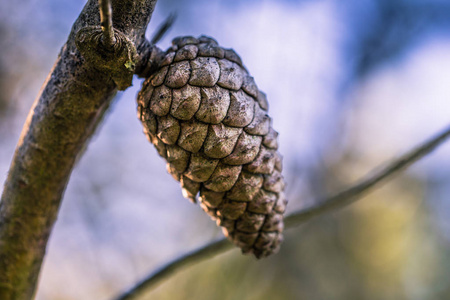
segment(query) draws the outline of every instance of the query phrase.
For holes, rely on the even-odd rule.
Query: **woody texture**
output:
[[[233,50],[220,47],[214,39],[202,36],[198,38],[190,37],[181,37],[173,40],[173,46],[152,62],[157,65],[145,81],[138,95],[138,116],[143,124],[145,134],[154,145],[159,153],[167,162],[167,171],[181,183],[183,195],[193,202],[198,201],[203,210],[221,226],[226,237],[242,249],[242,253],[252,253],[258,258],[267,256],[278,251],[282,239],[283,223],[283,215],[287,202],[284,192],[285,183],[282,174],[282,157],[278,152],[277,133],[271,126],[271,119],[268,114],[268,103],[265,94],[259,90],[253,79],[243,65],[241,59]]]

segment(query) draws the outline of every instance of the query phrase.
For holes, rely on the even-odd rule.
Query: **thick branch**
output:
[[[382,168],[368,176],[359,183],[331,197],[321,201],[317,201],[317,204],[310,207],[293,213],[285,218],[285,222],[286,228],[292,228],[306,222],[313,218],[341,208],[352,203],[361,198],[361,196],[388,179],[399,173],[431,152],[443,143],[450,135],[450,127],[441,133]],[[235,247],[226,239],[222,239],[192,251],[170,262],[148,275],[129,290],[116,298],[114,300],[128,300],[135,299],[158,284],[172,275],[184,267],[213,257]]]
[[[99,119],[104,113],[117,90],[116,85],[110,75],[88,64],[80,54],[75,44],[76,33],[82,28],[89,26],[96,26],[100,24],[97,0],[89,0],[74,25],[66,43],[31,110],[26,122],[15,153],[4,188],[0,204],[0,300],[32,299],[49,235],[56,218],[60,202],[76,158],[78,154],[94,131]],[[145,30],[157,0],[112,0],[114,14],[113,19],[116,29],[120,30],[137,48],[144,43]]]

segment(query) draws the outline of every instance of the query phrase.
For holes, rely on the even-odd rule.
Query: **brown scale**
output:
[[[266,95],[258,89],[253,79],[244,67],[240,58],[232,49],[221,48],[214,39],[203,36],[196,38],[188,36],[174,39],[173,45],[161,59],[156,72],[146,79],[138,96],[138,112],[148,138],[155,146],[158,152],[167,162],[167,171],[181,183],[183,196],[194,202],[198,199],[203,210],[222,227],[224,234],[245,253],[253,253],[257,258],[267,256],[277,251],[282,240],[283,216],[287,202],[284,192],[285,183],[281,174],[282,168],[282,157],[278,152],[277,133],[271,126]]]

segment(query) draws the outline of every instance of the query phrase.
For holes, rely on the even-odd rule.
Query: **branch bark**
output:
[[[450,127],[426,142],[393,161],[377,171],[370,173],[358,183],[343,191],[333,196],[323,200],[316,201],[317,204],[310,207],[293,213],[285,218],[285,222],[286,228],[293,228],[321,215],[344,207],[360,199],[362,196],[388,179],[399,173],[431,152],[446,141],[450,136]],[[130,300],[135,299],[142,295],[145,291],[149,291],[162,281],[173,275],[184,267],[211,258],[228,250],[236,248],[225,238],[206,245],[181,256],[147,275],[147,276],[121,295],[117,296],[114,300]]]
[[[76,33],[82,28],[100,25],[98,0],[89,0],[73,26],[67,41],[63,47],[56,62],[30,112],[25,124],[12,161],[1,199],[0,208],[0,299],[33,299],[36,283],[50,233],[56,219],[60,202],[76,159],[80,151],[92,134],[117,91],[117,86],[110,74],[87,63],[80,54],[75,44]],[[145,49],[141,46],[146,43],[144,36],[146,28],[155,7],[156,0],[112,0],[114,28],[123,33],[135,46],[139,51]]]

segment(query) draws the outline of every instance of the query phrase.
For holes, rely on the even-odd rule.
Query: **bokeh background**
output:
[[[166,49],[174,36],[206,34],[215,37],[221,45],[236,49],[261,89],[267,93],[274,127],[280,134],[280,149],[284,156],[285,176],[288,182],[289,212],[310,205],[317,199],[334,193],[350,185],[374,168],[405,152],[450,124],[450,2],[446,0],[266,0],[262,1],[212,0],[159,0],[149,28],[148,37],[172,11],[178,14],[177,22],[159,46]],[[255,299],[331,299],[335,300],[362,299],[450,299],[450,145],[445,145],[406,172],[352,206],[286,231],[284,244],[278,255],[259,261],[243,255],[236,249],[184,270],[145,295],[141,299]],[[130,286],[147,273],[175,257],[221,237],[221,232],[199,207],[182,198],[179,186],[165,170],[165,164],[146,140],[136,116],[135,97],[142,81],[136,77],[132,88],[118,95],[108,116],[75,169],[68,186],[57,222],[50,239],[37,293],[37,300],[108,299]],[[25,0],[18,2],[2,0],[0,6],[0,181],[4,181],[26,115],[85,1],[79,0]]]

